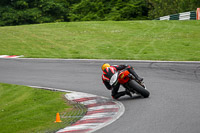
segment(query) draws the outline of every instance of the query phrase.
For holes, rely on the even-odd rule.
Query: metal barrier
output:
[[[197,15],[198,13],[195,11],[191,11],[189,12],[185,12],[171,15],[165,16],[155,19],[156,20],[196,20],[197,19]],[[200,13],[199,13],[199,17],[198,15],[200,21]],[[199,12],[200,12],[200,9],[199,7]]]

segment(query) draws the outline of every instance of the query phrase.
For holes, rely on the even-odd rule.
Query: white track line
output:
[[[200,63],[200,61],[168,61],[152,60],[124,60],[106,59],[108,60],[102,59],[64,59],[54,58],[56,59],[52,58],[17,58],[14,60],[41,60],[52,61],[56,61],[54,60],[59,61],[89,61],[104,62],[132,62],[147,63],[153,63],[151,62],[156,63],[154,62],[159,63]],[[4,59],[13,59],[11,58],[1,58]]]

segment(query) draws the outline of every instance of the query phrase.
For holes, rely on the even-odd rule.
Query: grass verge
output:
[[[64,113],[67,117],[66,112],[73,112],[78,110],[74,109],[73,110],[73,106],[67,103],[66,99],[63,97],[65,93],[61,92],[56,92],[45,90],[32,88],[24,86],[15,85],[11,85],[2,83],[0,85],[0,132],[3,133],[17,133],[38,132],[36,133],[42,132],[40,133],[48,132],[48,133],[57,131],[58,129],[63,128],[69,125],[69,119],[65,118],[66,119],[60,119],[64,122],[60,123],[53,123],[56,119],[56,112],[60,112],[61,116]],[[71,120],[73,118],[70,118],[70,121],[72,122],[77,120],[77,116],[76,119]]]
[[[25,57],[38,58],[73,58],[116,59],[150,60],[154,60],[195,61],[200,61],[200,34],[199,30],[200,26],[200,21],[122,21],[104,21],[102,22],[78,22],[56,23],[29,25],[18,26],[0,27],[0,55],[24,55]]]

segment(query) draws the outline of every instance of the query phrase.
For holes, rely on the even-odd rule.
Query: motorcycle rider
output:
[[[134,68],[132,66],[128,65],[124,64],[126,65],[111,65],[107,63],[104,63],[102,66],[102,72],[103,70],[102,79],[104,84],[108,90],[112,90],[112,94],[111,94],[114,99],[118,99],[120,97],[126,95],[130,95],[128,96],[132,97],[131,93],[127,91],[124,91],[118,92],[120,85],[120,83],[118,83],[114,86],[111,86],[109,83],[110,80],[113,75],[118,71],[125,70],[125,69],[129,71],[136,79],[137,80],[141,82],[143,81],[143,78],[139,77],[134,70]]]

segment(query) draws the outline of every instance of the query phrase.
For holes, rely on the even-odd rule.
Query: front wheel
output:
[[[145,98],[149,97],[150,94],[149,91],[148,91],[135,81],[134,80],[130,80],[128,83],[128,86],[135,91],[141,95]]]

